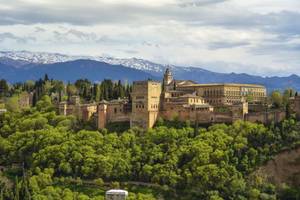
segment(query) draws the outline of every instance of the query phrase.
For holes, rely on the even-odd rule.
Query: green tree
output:
[[[273,91],[271,95],[271,101],[274,108],[281,108],[283,105],[283,98],[281,93],[279,92],[281,91]]]
[[[5,81],[7,80],[1,79],[0,82],[0,97],[2,97],[6,96],[9,90],[9,87],[7,82]]]
[[[7,99],[6,104],[5,102],[5,106],[8,111],[15,112],[19,112],[20,110],[19,101],[19,97],[16,95],[13,96]]]
[[[51,99],[48,95],[44,95],[41,99],[41,100],[37,102],[36,107],[39,111],[52,111],[54,108],[52,104]]]
[[[62,97],[64,94],[65,90],[65,86],[63,82],[61,81],[53,81],[53,92],[55,92],[59,94],[59,102],[62,101]]]
[[[32,92],[34,89],[35,84],[34,81],[30,80],[27,80],[24,84],[24,90],[28,92]]]
[[[74,95],[77,95],[78,91],[75,85],[71,84],[68,84],[67,87],[67,92],[68,98],[69,98]]]

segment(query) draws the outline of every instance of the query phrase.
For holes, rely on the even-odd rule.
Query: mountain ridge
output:
[[[81,60],[70,61],[58,63],[48,64],[30,64],[26,65],[22,68],[18,68],[0,63],[0,78],[4,78],[10,82],[17,82],[29,80],[37,80],[47,74],[49,77],[67,82],[73,82],[79,79],[84,79],[86,78],[94,82],[98,82],[107,79],[116,80],[120,80],[124,82],[130,82],[134,81],[136,77],[140,77],[142,79],[152,79],[156,80],[158,78],[142,71],[125,67],[121,65],[114,65],[112,68],[112,65],[102,62],[97,61],[85,60],[81,59]]]
[[[151,61],[135,58],[131,58],[127,59],[101,56],[72,56],[56,53],[35,52],[23,51],[0,51],[0,63],[4,64],[7,68],[12,67],[8,71],[1,67],[0,74],[2,78],[9,77],[9,80],[13,82],[20,81],[33,76],[25,76],[29,71],[36,76],[43,72],[38,68],[46,65],[48,69],[43,71],[54,75],[53,79],[58,77],[65,81],[73,80],[83,74],[89,79],[93,81],[100,81],[106,77],[110,77],[113,79],[120,78],[124,79],[129,76],[128,80],[130,81],[146,79],[162,79],[163,73],[168,66],[174,74],[175,79],[188,80],[192,80],[201,83],[244,83],[265,85],[269,91],[275,90],[277,89],[282,90],[286,88],[292,88],[299,91],[300,89],[300,77],[295,74],[283,77],[275,76],[265,76],[251,75],[244,73],[228,73],[214,72],[201,68],[170,65],[169,66],[152,62]],[[64,63],[68,63],[72,62],[75,71],[67,75],[57,67],[67,67]],[[21,77],[4,74],[11,70],[15,70],[19,73],[25,73]],[[92,73],[90,64],[92,63],[99,67],[105,65],[105,69],[95,68],[98,73]],[[80,68],[79,67],[80,60],[85,60],[84,64],[88,68],[85,70],[84,66]],[[116,66],[122,74],[113,73]],[[99,75],[99,80],[96,80],[95,74]],[[65,75],[66,76],[59,76],[59,72]],[[132,73],[138,74],[138,76],[132,76]],[[76,70],[81,70],[76,74],[74,74]],[[52,70],[49,68],[56,66]],[[69,65],[67,70],[71,70]],[[138,70],[134,72],[130,70]]]

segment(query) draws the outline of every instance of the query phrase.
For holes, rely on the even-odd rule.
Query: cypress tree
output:
[[[20,191],[18,178],[16,175],[15,184],[15,189],[14,200],[20,200],[20,196],[19,195]]]

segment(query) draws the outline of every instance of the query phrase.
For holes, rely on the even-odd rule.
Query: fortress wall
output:
[[[118,104],[116,105],[108,105],[107,108],[107,121],[110,122],[117,122],[130,121],[130,113],[124,111],[124,105],[122,104]]]
[[[251,122],[255,123],[257,122],[265,124],[268,124],[273,122],[277,123],[283,121],[286,117],[286,113],[283,111],[279,110],[277,111],[264,112],[254,113],[248,113],[245,118],[245,120]]]
[[[83,121],[87,121],[90,120],[93,114],[97,113],[97,106],[96,104],[94,105],[85,105],[81,106],[82,118]]]
[[[188,120],[192,122],[194,122],[199,121],[197,122],[201,124],[214,123],[231,123],[233,122],[233,118],[231,113],[226,113],[210,112],[200,111],[180,110],[167,110],[162,112],[161,111],[160,117],[161,117],[166,120],[174,120],[174,118],[178,118],[178,120],[184,122]]]
[[[297,119],[299,119],[300,121],[300,96],[296,96],[293,100],[292,98],[292,102],[291,107],[293,111],[296,115]]]
[[[227,113],[221,113],[213,112],[211,116],[211,122],[216,123],[232,123],[234,121],[233,118],[233,117],[231,112]]]
[[[98,113],[97,127],[100,129],[105,128],[105,127],[107,123],[120,122],[129,122],[130,120],[131,112],[127,112],[127,109],[125,108],[126,104],[120,103],[116,104],[100,104],[97,111]]]
[[[237,120],[244,120],[255,123],[260,122],[258,123],[268,124],[273,122],[277,123],[282,121],[286,118],[286,114],[285,112],[280,110],[276,111],[265,112],[255,113],[249,113],[245,115],[244,119],[242,115],[239,117],[233,116],[232,112],[193,112],[189,110],[168,110],[160,113],[160,117],[161,117],[166,120],[173,120],[178,117],[178,120],[183,122],[188,120],[192,122],[196,122],[196,119],[201,125],[201,123],[205,124],[210,123],[232,123]]]
[[[255,122],[265,123],[266,121],[266,114],[264,113],[248,113],[245,118],[245,120],[250,122],[257,123]]]

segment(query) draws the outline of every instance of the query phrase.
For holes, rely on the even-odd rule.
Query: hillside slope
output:
[[[300,147],[297,148],[297,149],[289,151],[287,150],[281,153],[274,157],[274,159],[269,161],[266,165],[262,166],[256,173],[260,174],[272,183],[279,186],[280,185],[284,183],[291,185],[298,186],[300,186]]]

